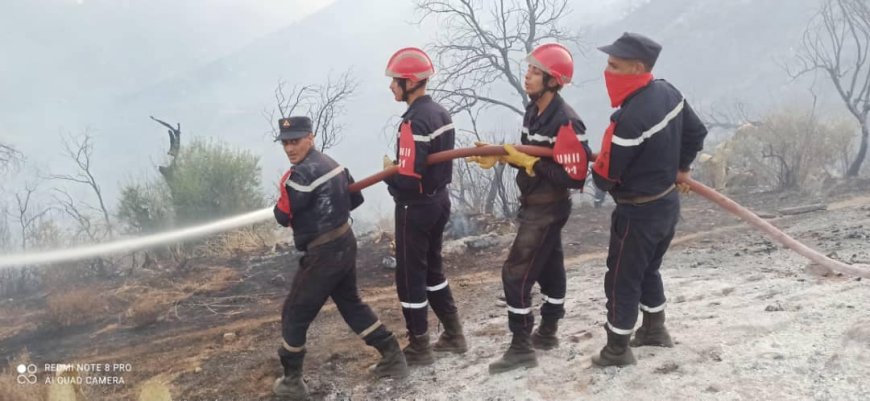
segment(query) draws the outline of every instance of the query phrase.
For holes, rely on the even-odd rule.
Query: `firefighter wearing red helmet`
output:
[[[397,264],[395,277],[397,290],[409,336],[409,345],[403,350],[409,365],[427,365],[434,362],[433,351],[466,353],[467,346],[456,306],[442,266],[442,254],[443,232],[449,218],[451,205],[447,186],[452,180],[452,163],[448,162],[427,166],[425,161],[430,154],[454,149],[454,130],[452,120],[447,110],[426,95],[426,84],[435,71],[431,60],[425,52],[416,48],[405,48],[398,51],[389,59],[385,74],[392,79],[390,87],[396,101],[404,102],[408,105],[398,129],[396,163],[400,172],[384,181],[395,202],[395,229]],[[435,345],[431,345],[428,330],[428,310],[430,306],[445,328]],[[395,163],[385,157],[385,168]]]
[[[571,210],[570,189],[582,189],[585,181],[590,153],[585,136],[585,126],[576,113],[559,94],[560,89],[572,81],[573,62],[570,52],[560,44],[551,43],[538,46],[525,58],[529,66],[525,78],[525,90],[531,101],[527,105],[521,133],[521,143],[525,145],[546,146],[554,149],[554,158],[538,158],[519,152],[511,145],[504,145],[508,155],[500,157],[470,157],[486,169],[499,161],[508,163],[517,168],[516,181],[521,193],[518,231],[502,270],[503,283],[508,312],[509,327],[513,336],[510,346],[502,358],[489,365],[490,373],[506,372],[517,368],[538,366],[534,349],[548,350],[558,346],[557,330],[558,322],[565,314],[566,277],[561,237],[561,230],[568,220]],[[540,286],[543,302],[540,310],[541,323],[533,333],[534,317],[532,313],[531,288],[536,282]]]

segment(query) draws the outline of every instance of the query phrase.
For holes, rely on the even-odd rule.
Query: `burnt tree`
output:
[[[560,26],[559,22],[569,11],[567,0],[496,0],[484,2],[469,0],[419,0],[415,3],[422,20],[435,19],[439,26],[439,34],[434,42],[429,45],[439,71],[429,86],[433,96],[453,114],[491,109],[503,109],[522,117],[530,101],[524,87],[525,56],[541,43],[555,41],[580,49],[580,36]],[[513,190],[505,186],[512,182],[504,176],[506,169],[503,164],[497,164],[490,173],[495,176],[488,180],[489,189],[483,211],[492,213],[496,198],[500,199],[506,216],[515,214],[507,195]],[[492,138],[496,142],[505,142],[506,138]],[[470,185],[481,185],[478,181]],[[474,134],[479,141],[480,135]]]
[[[318,150],[324,151],[339,144],[342,138],[343,125],[340,121],[341,116],[345,110],[345,104],[358,88],[358,83],[350,71],[346,71],[337,77],[329,76],[326,82],[322,84],[288,87],[284,80],[279,81],[274,92],[276,109],[262,113],[269,124],[273,138],[277,138],[279,133],[275,123],[278,118],[285,118],[295,115],[304,114],[312,120],[313,128]]]
[[[866,157],[870,132],[867,119],[870,112],[870,64],[867,59],[870,54],[870,4],[865,0],[827,0],[805,30],[799,51],[797,67],[790,68],[789,72],[794,78],[815,71],[821,72],[830,80],[849,112],[857,121],[860,127],[860,143],[854,159],[846,172],[847,176],[853,177],[859,174],[863,162]]]
[[[180,143],[181,130],[180,123],[176,123],[174,127],[170,124],[153,116],[148,116],[153,120],[168,129],[167,132],[169,136],[170,145],[168,153],[167,153],[170,157],[169,165],[165,166],[158,166],[159,171],[167,181],[170,180],[175,167],[176,162],[180,149],[181,144]]]

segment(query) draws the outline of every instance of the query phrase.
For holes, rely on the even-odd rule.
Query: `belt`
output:
[[[337,239],[349,231],[350,227],[349,223],[344,223],[344,224],[335,229],[331,230],[319,235],[307,245],[307,250],[327,243]]]
[[[522,205],[540,205],[553,203],[561,201],[570,198],[570,193],[566,191],[562,192],[554,192],[540,193],[532,194],[520,197],[519,200]]]
[[[662,192],[658,194],[646,196],[628,197],[615,198],[616,204],[643,205],[665,197],[675,189],[675,185],[673,184]]]

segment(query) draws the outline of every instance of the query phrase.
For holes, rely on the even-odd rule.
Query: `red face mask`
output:
[[[634,74],[615,74],[605,70],[605,82],[608,93],[611,100],[611,105],[615,108],[621,106],[625,99],[639,89],[647,85],[653,78],[652,73]]]

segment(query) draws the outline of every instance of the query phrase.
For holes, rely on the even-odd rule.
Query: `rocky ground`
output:
[[[508,248],[502,235],[466,247],[463,239],[453,243],[445,263],[464,319],[471,348],[467,355],[440,357],[433,366],[413,369],[409,380],[372,382],[367,370],[378,358],[348,329],[329,302],[310,331],[305,373],[314,400],[601,400],[634,399],[661,400],[870,400],[870,289],[866,280],[821,273],[799,256],[777,245],[697,196],[685,200],[677,237],[662,269],[668,297],[669,327],[677,344],[673,349],[637,348],[638,365],[624,368],[593,369],[589,359],[604,344],[603,278],[610,210],[578,205],[564,235],[568,272],[567,314],[560,329],[560,348],[539,353],[540,367],[491,376],[486,365],[501,354],[508,340],[506,313],[497,298],[501,291],[499,267]],[[24,391],[14,385],[16,366],[25,358],[38,364],[69,361],[132,364],[133,371],[125,374],[125,385],[82,385],[77,400],[271,400],[270,386],[281,370],[274,353],[279,343],[279,309],[296,265],[293,251],[241,256],[232,260],[195,260],[180,270],[141,272],[121,280],[90,283],[96,296],[110,297],[160,288],[172,299],[155,322],[142,326],[114,316],[64,330],[51,330],[42,324],[46,293],[0,303],[0,353],[8,363],[0,389],[19,389],[0,398],[19,401],[56,399],[61,392],[41,383]],[[870,188],[859,188],[834,196],[816,197],[787,193],[746,194],[735,198],[770,217],[772,222],[805,243],[848,263],[870,263]],[[403,324],[391,281],[392,272],[382,266],[390,242],[370,236],[360,242],[359,274],[364,296],[390,328],[400,334]],[[820,204],[824,207],[778,217],[778,211],[791,207]]]

